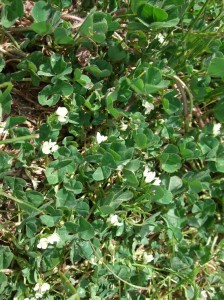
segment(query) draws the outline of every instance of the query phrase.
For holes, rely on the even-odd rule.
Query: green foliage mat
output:
[[[224,111],[224,42],[223,33],[224,1],[206,0],[123,0],[87,1],[57,0],[34,1],[2,0],[0,4],[1,13],[0,38],[0,279],[0,300],[118,299],[148,300],[159,299],[217,300],[224,299],[224,250],[223,246],[224,158],[223,133]]]

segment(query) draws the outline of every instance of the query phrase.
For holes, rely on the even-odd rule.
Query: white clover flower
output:
[[[213,135],[218,136],[216,135],[220,135],[221,124],[219,123],[215,124],[214,123],[213,130]]]
[[[5,125],[5,123],[0,123],[0,134],[4,134],[9,133],[7,132],[9,131],[4,129]]]
[[[118,216],[116,215],[110,215],[108,219],[107,218],[107,222],[114,226],[122,226],[123,224],[123,222],[119,222],[118,220]]]
[[[155,178],[156,177],[156,173],[155,172],[151,172],[147,166],[146,166],[144,171],[143,174],[145,178],[145,182],[148,183],[152,182]]]
[[[32,290],[37,291],[39,290],[41,285],[39,284],[41,283],[37,283],[34,288],[34,289]]]
[[[149,114],[152,112],[150,111],[154,109],[154,105],[153,104],[146,101],[144,101],[142,105],[144,106],[146,110],[145,109],[145,114]]]
[[[67,121],[68,116],[67,118],[68,111],[66,107],[58,107],[56,111],[56,113],[58,117],[59,122],[64,123],[68,122]]]
[[[47,283],[43,283],[40,288],[40,292],[43,293],[47,292],[46,291],[50,290],[50,285]]]
[[[124,165],[120,164],[122,165],[117,166],[116,170],[118,171],[122,171],[124,167]]]
[[[128,125],[122,122],[121,125],[120,130],[122,131],[126,131],[128,127]]]
[[[39,241],[38,245],[37,243],[37,248],[42,249],[47,249],[48,245],[48,243],[49,243],[47,238],[41,238]]]
[[[144,169],[143,175],[145,178],[145,182],[147,183],[151,183],[152,181],[152,185],[158,185],[156,186],[160,185],[161,181],[157,176],[156,178],[156,172],[149,171],[151,170],[147,167],[149,166],[145,166],[145,171]]]
[[[203,291],[202,289],[200,297],[198,300],[206,300],[208,297],[207,293],[204,289]]]
[[[163,35],[160,33],[156,35],[156,37],[161,44],[163,43],[165,39]]]
[[[161,184],[161,181],[157,176],[152,184],[158,186]]]
[[[51,142],[51,138],[48,143],[48,141],[45,141],[42,146],[42,151],[43,153],[49,155],[47,154],[51,154],[51,153],[56,151],[56,149],[57,151],[59,147],[58,146],[56,143],[57,142]]]
[[[149,263],[154,260],[154,256],[150,254],[144,253],[143,256],[143,260],[145,264]]]
[[[98,132],[97,131],[96,139],[98,144],[99,144],[107,140],[109,138],[106,136],[102,135]]]
[[[98,259],[96,256],[92,256],[89,260],[90,263],[94,265],[98,265],[103,263],[103,258]]]
[[[48,243],[51,244],[58,243],[60,240],[60,236],[56,233],[55,233],[51,234],[51,235],[47,237]]]
[[[42,298],[45,293],[50,289],[50,285],[47,283],[37,283],[34,288],[33,290],[36,292],[35,295],[36,299]]]

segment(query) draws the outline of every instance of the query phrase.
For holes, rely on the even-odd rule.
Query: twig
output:
[[[25,95],[19,90],[15,88],[12,89],[12,94],[17,95],[18,95],[27,101],[35,105],[36,106],[38,106],[38,109],[45,111],[47,111],[45,110],[49,111],[49,108],[42,107],[42,106],[35,101],[29,98]]]
[[[65,14],[61,16],[62,19],[67,20],[73,20],[78,21],[83,23],[84,21],[84,19],[74,15],[69,14]]]
[[[16,57],[10,53],[9,52],[5,50],[0,46],[0,52],[1,52],[7,56],[11,57],[12,58]]]
[[[184,109],[185,121],[185,129],[187,132],[192,121],[193,102],[193,96],[190,90],[186,84],[176,75],[167,75],[167,77],[175,79],[177,86],[182,96],[183,105]],[[187,93],[189,100],[189,110],[188,112],[188,107],[187,98],[186,94]],[[186,93],[185,94],[185,89],[186,91]]]

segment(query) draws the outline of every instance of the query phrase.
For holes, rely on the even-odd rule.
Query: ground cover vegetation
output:
[[[223,275],[224,253],[223,243],[224,161],[223,131],[224,111],[224,24],[224,1],[200,0],[114,0],[96,1],[48,0],[42,1],[2,0],[0,5],[1,13],[0,38],[0,284],[0,299],[18,300],[39,299],[51,300],[56,299],[139,299],[184,299],[217,300],[224,299],[224,279]]]

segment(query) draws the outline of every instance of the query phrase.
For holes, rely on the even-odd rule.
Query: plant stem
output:
[[[176,75],[166,75],[170,78],[172,78],[175,80],[179,90],[182,96],[183,105],[185,118],[185,127],[186,133],[189,129],[190,124],[191,126],[192,120],[193,102],[193,96],[190,90],[186,84]],[[187,99],[184,89],[187,93],[190,101],[189,113],[188,110],[188,106]]]
[[[121,281],[129,286],[139,290],[142,290],[149,291],[149,288],[144,287],[135,285],[123,279],[113,272],[113,271],[103,260],[102,263],[105,267],[114,277],[120,281]],[[99,260],[101,260],[101,257],[100,257],[95,249],[94,245],[90,242],[90,244],[93,250],[95,255],[96,255]]]
[[[0,145],[5,144],[15,143],[15,142],[28,140],[33,139],[35,139],[39,137],[39,135],[37,134],[32,134],[34,135],[30,135],[18,137],[4,140],[5,141],[0,141]]]
[[[77,291],[76,289],[71,283],[67,277],[60,271],[59,272],[59,276],[60,276],[62,281],[66,287],[67,287],[70,292],[70,295],[71,293],[73,297],[74,295],[74,300],[79,300],[80,298],[78,294],[77,295]]]
[[[9,199],[14,201],[18,203],[26,206],[35,210],[39,213],[43,213],[43,211],[37,208],[31,204],[27,202],[24,202],[24,201],[17,198],[4,192],[0,189],[0,196],[2,196]]]

